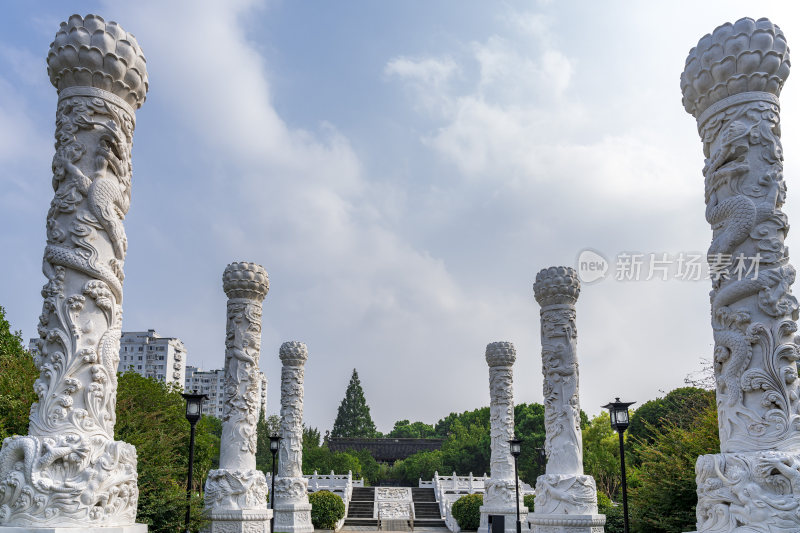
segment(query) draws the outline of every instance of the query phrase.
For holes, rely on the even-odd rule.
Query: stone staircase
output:
[[[436,500],[433,488],[412,488],[412,497],[414,505],[415,516],[414,527],[446,527],[445,521],[441,518],[439,504]]]
[[[368,526],[377,528],[377,519],[374,518],[374,509],[375,489],[372,487],[354,487],[348,509],[348,513],[344,525],[345,527],[352,526]]]
[[[344,527],[363,526],[377,528],[378,522],[374,515],[375,487],[354,487],[348,509],[348,513],[344,523]],[[415,516],[414,527],[438,528],[446,528],[445,521],[441,518],[439,504],[436,500],[434,490],[430,488],[412,488],[412,498]]]

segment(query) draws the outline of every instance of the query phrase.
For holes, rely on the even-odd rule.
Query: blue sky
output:
[[[45,212],[52,197],[50,167],[56,93],[46,77],[45,55],[60,22],[73,13],[96,13],[137,35],[148,62],[150,93],[136,120],[132,206],[126,219],[129,247],[126,265],[124,330],[152,329],[184,340],[192,363],[207,368],[221,367],[224,356],[225,301],[220,277],[227,262],[246,259],[266,266],[272,286],[265,302],[261,366],[270,379],[269,413],[279,408],[279,344],[289,339],[307,342],[306,421],[329,430],[353,367],[358,368],[375,421],[384,432],[401,417],[433,422],[453,411],[472,409],[489,403],[485,344],[502,339],[516,343],[515,396],[518,402],[541,401],[539,310],[530,288],[539,269],[558,264],[574,266],[580,250],[593,248],[612,260],[619,252],[676,253],[704,251],[712,235],[704,219],[701,148],[693,119],[683,111],[678,80],[688,51],[704,33],[743,16],[767,16],[784,29],[790,45],[800,41],[800,9],[787,2],[685,2],[261,2],[8,2],[0,28],[0,248],[7,253],[0,278],[0,298],[13,326],[32,337],[39,312]],[[708,316],[708,281],[605,281],[584,286],[578,307],[582,408],[593,415],[613,396],[643,402],[678,386],[713,351]],[[800,94],[800,84],[790,76],[782,96],[789,218],[795,220]]]

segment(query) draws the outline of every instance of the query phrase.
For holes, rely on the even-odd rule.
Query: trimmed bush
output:
[[[334,529],[337,522],[345,516],[345,505],[341,498],[337,495],[329,491],[322,490],[315,492],[309,494],[309,501],[312,506],[311,515],[312,523],[315,529]]]
[[[480,508],[483,504],[483,494],[469,494],[461,497],[453,503],[451,510],[453,516],[462,530],[477,530],[480,523]]]
[[[528,508],[530,514],[534,512],[534,508],[535,496],[534,494],[523,495],[523,502],[524,506]]]

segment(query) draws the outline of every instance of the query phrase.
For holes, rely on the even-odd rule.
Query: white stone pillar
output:
[[[303,342],[289,341],[281,345],[279,355],[282,362],[281,383],[281,439],[278,454],[278,471],[275,481],[275,531],[286,533],[311,533],[314,529],[311,522],[310,505],[307,492],[307,482],[302,473],[303,400],[304,390],[304,365],[308,357],[307,347]]]
[[[783,532],[800,531],[800,390],[796,362],[798,358],[797,332],[798,302],[789,289],[796,277],[784,241],[789,225],[782,209],[786,196],[780,135],[779,96],[790,69],[788,47],[783,32],[767,19],[742,18],[734,24],[726,23],[702,38],[690,52],[681,79],[684,108],[695,117],[703,145],[706,217],[714,233],[707,257],[712,271],[711,319],[715,343],[714,360],[721,453],[701,456],[696,465],[698,494],[697,527],[700,532],[762,531]]]
[[[262,398],[262,375],[259,369],[261,334],[262,303],[269,290],[269,281],[266,271],[261,265],[245,262],[235,262],[228,265],[223,274],[223,289],[228,297],[227,314],[224,394],[220,462],[220,468],[209,472],[205,487],[205,506],[211,521],[209,533],[269,533],[272,511],[267,508],[267,487],[264,473],[257,470],[255,457],[257,440],[256,427],[260,414]]]
[[[7,437],[0,452],[0,526],[0,531],[59,531],[64,527],[79,527],[83,530],[146,531],[146,525],[135,525],[138,495],[135,447],[114,439],[118,355],[122,321],[123,269],[127,245],[123,219],[131,203],[131,151],[136,111],[144,101],[148,85],[145,58],[134,37],[115,24],[95,15],[71,16],[58,31],[48,53],[48,74],[58,93],[52,184],[55,192],[47,217],[43,272],[48,280],[42,291],[44,301],[33,359],[41,375],[33,385],[38,397],[30,412],[29,436]]]
[[[483,503],[480,509],[481,515],[480,530],[488,527],[488,515],[505,515],[505,532],[516,533],[516,520],[517,504],[515,500],[516,489],[514,459],[511,454],[509,442],[514,436],[513,367],[516,357],[515,346],[509,342],[494,342],[487,345],[485,355],[489,370],[491,441],[490,478],[485,481],[485,491]],[[525,525],[528,509],[522,504],[522,496],[520,492],[520,521]]]
[[[546,435],[545,448],[548,460],[545,474],[538,477],[536,485],[535,512],[528,515],[528,520],[535,533],[569,532],[574,533],[592,533],[604,530],[605,516],[597,514],[597,495],[594,478],[583,473],[582,440],[580,425],[576,316],[575,305],[580,292],[580,285],[576,272],[570,267],[550,267],[539,272],[534,283],[535,297],[540,306],[544,406]]]

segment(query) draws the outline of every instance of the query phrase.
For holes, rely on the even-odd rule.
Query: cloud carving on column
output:
[[[699,456],[696,467],[698,493],[697,526],[699,532],[767,531],[772,532],[800,531],[800,381],[797,376],[798,344],[797,331],[798,303],[790,290],[797,274],[789,261],[785,238],[790,224],[782,208],[786,198],[781,140],[779,95],[790,71],[789,49],[783,31],[767,19],[742,18],[733,24],[725,23],[701,39],[689,53],[680,83],[684,108],[696,118],[706,160],[703,171],[705,185],[706,217],[714,233],[707,257],[712,270],[711,319],[714,338],[714,364],[721,453]]]
[[[123,220],[131,205],[131,153],[136,111],[143,103],[147,89],[147,74],[143,53],[135,39],[118,25],[95,15],[75,16],[62,23],[48,54],[48,74],[58,93],[52,187],[55,191],[47,216],[43,271],[47,281],[41,293],[44,299],[33,356],[40,375],[33,386],[39,400],[31,407],[29,435],[7,438],[0,452],[0,524],[5,526],[34,527],[134,526],[138,498],[136,449],[131,445],[114,439],[118,360],[122,321],[123,282],[127,243]]]

